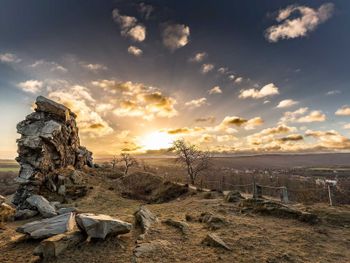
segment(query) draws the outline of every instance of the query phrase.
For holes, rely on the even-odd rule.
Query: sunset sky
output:
[[[32,111],[32,105],[38,95],[46,96],[69,107],[77,113],[82,143],[99,156],[113,155],[125,151],[137,153],[168,148],[173,140],[182,137],[211,151],[233,153],[346,151],[350,149],[350,1],[222,0],[155,0],[151,1],[111,0],[44,0],[2,0],[0,11],[0,100],[1,105],[0,158],[12,158],[16,156],[16,124]]]

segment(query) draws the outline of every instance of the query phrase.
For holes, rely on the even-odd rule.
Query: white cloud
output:
[[[31,93],[35,93],[39,92],[42,88],[43,87],[43,83],[42,81],[34,80],[29,80],[22,82],[17,85],[20,88],[24,91],[27,92]]]
[[[128,53],[138,57],[139,55],[140,57],[143,53],[143,51],[139,48],[135,46],[129,46],[128,49]]]
[[[276,86],[272,83],[265,85],[264,87],[259,90],[260,89],[251,88],[253,89],[241,90],[240,93],[239,98],[243,98],[244,99],[249,98],[258,99],[270,96],[278,95],[279,94],[279,90],[277,86]]]
[[[320,24],[328,20],[333,14],[334,6],[332,3],[328,3],[321,5],[318,9],[314,9],[306,6],[301,6],[293,5],[279,11],[276,21],[280,23],[280,24],[272,26],[266,30],[266,38],[271,42],[276,42],[281,39],[287,39],[307,36],[308,33],[315,30],[318,26]],[[292,17],[296,12],[300,15],[296,18]]]
[[[206,52],[198,52],[200,53],[196,53],[194,56],[189,59],[191,63],[192,62],[201,62],[208,56]]]
[[[286,108],[290,107],[299,103],[299,102],[296,101],[291,99],[288,99],[280,101],[278,105],[275,107],[280,108]]]
[[[0,54],[0,62],[5,63],[18,63],[22,60],[18,58],[15,54],[11,53],[2,53],[4,54]]]
[[[57,72],[66,73],[68,70],[64,67],[56,62],[52,61],[38,60],[29,66],[32,68],[37,68],[41,67],[43,69],[48,69],[53,72]]]
[[[350,116],[350,106],[346,105],[344,105],[335,112],[335,115],[342,116]]]
[[[341,91],[339,90],[331,90],[327,92],[326,95],[329,96],[340,94],[341,94]]]
[[[243,82],[243,78],[242,77],[238,77],[235,79],[235,83],[238,84],[239,84]]]
[[[208,90],[209,94],[221,94],[222,92],[221,88],[218,86],[213,87],[212,89]]]
[[[308,107],[304,107],[292,112],[285,112],[283,117],[280,119],[280,123],[286,123],[290,122],[299,123],[301,123],[322,122],[326,120],[326,115],[321,112],[323,111],[317,110],[309,111]]]
[[[114,21],[120,25],[121,31],[121,35],[127,37],[128,37],[135,41],[140,42],[144,41],[146,37],[146,28],[142,24],[138,24],[138,20],[135,17],[123,15],[120,14],[118,9],[114,9],[112,12],[112,17]]]
[[[196,99],[186,102],[185,105],[189,107],[194,108],[200,107],[206,104],[207,103],[207,99],[203,97],[203,98]]]
[[[205,74],[213,70],[214,69],[214,65],[212,64],[203,64],[201,68],[201,72],[204,74]]]
[[[228,72],[228,68],[224,67],[220,67],[217,71],[218,71],[218,73],[222,74],[226,74]]]
[[[107,67],[101,64],[87,64],[83,63],[82,66],[83,67],[88,70],[93,72],[97,72],[109,69]]]
[[[348,124],[344,124],[343,127],[345,129],[350,129],[350,123],[346,123]]]
[[[189,41],[190,32],[190,28],[188,26],[180,24],[169,24],[165,26],[164,27],[162,31],[162,37],[164,46],[171,50],[172,51],[174,51],[179,48],[183,47],[187,45]]]

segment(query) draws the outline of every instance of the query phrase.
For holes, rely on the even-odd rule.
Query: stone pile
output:
[[[31,195],[40,193],[42,187],[46,187],[53,192],[61,191],[61,194],[65,194],[65,186],[60,189],[54,184],[48,175],[62,168],[70,167],[73,169],[80,169],[86,165],[93,167],[92,154],[86,148],[81,146],[76,121],[76,114],[66,107],[44,97],[40,96],[36,98],[36,109],[17,125],[17,132],[22,136],[17,140],[18,148],[18,156],[16,159],[20,165],[20,170],[19,175],[16,179],[20,185],[14,197],[13,202],[19,210],[28,209],[35,209],[27,200]],[[64,181],[65,179],[59,178]]]

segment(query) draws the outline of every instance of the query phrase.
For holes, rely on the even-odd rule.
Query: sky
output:
[[[1,108],[0,158],[14,158],[16,154],[16,124],[33,110],[33,103],[39,94],[69,106],[78,115],[77,120],[80,131],[81,143],[93,151],[95,156],[110,156],[121,152],[140,153],[157,153],[171,146],[173,140],[183,138],[203,149],[219,153],[284,153],[349,151],[350,147],[350,35],[348,29],[350,22],[350,1],[227,0],[162,0],[137,1],[127,0],[58,0],[2,0],[0,11],[0,101]]]

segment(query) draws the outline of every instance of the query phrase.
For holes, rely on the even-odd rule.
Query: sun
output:
[[[143,149],[148,150],[154,150],[165,149],[170,148],[174,140],[174,137],[164,132],[162,132],[156,131],[145,135],[140,138],[140,143]]]

